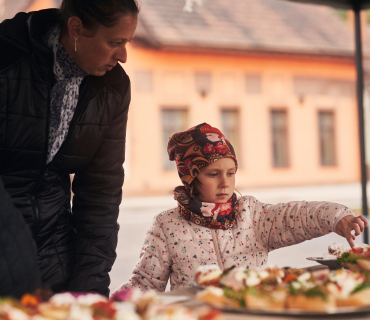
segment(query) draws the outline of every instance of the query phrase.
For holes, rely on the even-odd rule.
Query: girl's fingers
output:
[[[368,225],[368,219],[367,221],[366,217],[362,216],[359,216],[360,220],[363,221],[365,227],[369,226]]]
[[[350,234],[346,236],[346,238],[349,244],[352,249],[355,247],[354,240],[355,237],[351,234]]]
[[[360,228],[360,231],[363,232],[365,227],[365,224],[363,220],[359,218],[358,219],[357,217],[356,222]]]
[[[359,225],[360,224],[354,223],[352,229],[353,230],[355,231],[355,236],[356,236],[360,235],[362,231]]]

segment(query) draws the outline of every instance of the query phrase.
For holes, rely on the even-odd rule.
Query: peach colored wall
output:
[[[355,81],[355,68],[352,63],[326,60],[306,60],[290,58],[210,54],[172,53],[128,46],[128,62],[124,67],[132,82],[132,102],[130,107],[128,127],[126,161],[126,177],[123,191],[124,195],[151,193],[169,193],[180,182],[176,171],[167,171],[163,170],[162,147],[162,132],[161,111],[162,107],[186,107],[189,111],[189,127],[203,122],[207,122],[221,128],[220,107],[238,107],[240,114],[240,153],[237,157],[242,164],[237,174],[237,188],[334,183],[352,182],[358,181],[360,176],[357,113],[355,98],[348,98],[340,96],[306,96],[302,104],[293,92],[293,76],[306,76]],[[274,107],[285,107],[288,111],[289,126],[288,130],[290,167],[285,168],[273,168],[272,163],[272,145],[270,133],[270,110]],[[321,166],[319,162],[319,145],[317,112],[324,109],[335,110],[336,147],[337,165],[332,167]],[[213,85],[212,92],[203,99],[195,90],[194,72],[211,72]],[[152,71],[153,77],[153,91],[149,93],[136,92],[135,87],[135,71]],[[262,75],[262,93],[253,95],[245,93],[244,75],[254,73]],[[54,6],[52,0],[36,0],[27,11],[37,10]]]
[[[55,7],[54,5],[54,1],[52,0],[35,0],[26,11],[28,12],[35,11],[47,8],[51,8]]]
[[[304,60],[288,58],[208,54],[174,53],[163,52],[131,46],[128,51],[128,62],[124,67],[132,80],[132,101],[129,114],[128,137],[128,156],[126,162],[128,175],[123,188],[124,194],[169,192],[180,182],[176,172],[164,171],[162,160],[162,136],[161,107],[187,107],[189,111],[189,127],[203,122],[207,122],[217,127],[221,127],[220,108],[225,106],[236,107],[240,110],[241,130],[240,134],[241,154],[237,156],[243,163],[237,174],[237,188],[334,183],[359,181],[359,161],[357,115],[355,97],[331,96],[306,96],[301,104],[293,91],[293,76],[306,76],[355,81],[355,69],[353,63],[324,60]],[[288,126],[290,164],[289,168],[273,168],[272,163],[272,154],[270,130],[270,108],[282,106],[288,110],[289,128]],[[318,110],[335,110],[336,147],[337,165],[333,167],[322,167],[319,162]],[[194,73],[203,71],[212,73],[213,88],[211,93],[203,99],[195,90]],[[151,71],[153,76],[153,91],[149,93],[137,92],[135,88],[135,71]],[[262,93],[255,95],[245,93],[244,75],[254,73],[262,75]],[[227,80],[234,78],[234,83],[231,87]],[[172,74],[172,78],[166,80],[167,76]]]

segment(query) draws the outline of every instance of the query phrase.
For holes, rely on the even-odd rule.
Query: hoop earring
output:
[[[75,44],[75,52],[77,52],[77,36],[74,36]]]

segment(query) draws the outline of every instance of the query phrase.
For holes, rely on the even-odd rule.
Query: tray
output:
[[[212,307],[216,308],[224,312],[234,313],[249,314],[263,315],[288,316],[319,316],[342,315],[348,315],[363,314],[370,313],[370,306],[362,307],[343,307],[333,308],[327,311],[309,311],[297,309],[272,310],[248,309],[241,308],[237,309],[229,307],[218,307],[212,305]]]
[[[338,269],[342,268],[342,266],[338,264],[337,265],[336,259],[325,259],[322,257],[308,257],[305,259],[312,261],[314,261],[321,264],[326,266],[330,268],[328,269]]]

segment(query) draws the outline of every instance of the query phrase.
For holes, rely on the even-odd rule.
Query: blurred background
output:
[[[325,200],[343,203],[359,213],[361,204],[359,135],[355,90],[356,72],[354,58],[354,20],[352,12],[316,5],[303,4],[280,0],[211,0],[195,1],[192,7],[186,6],[185,0],[142,0],[138,27],[135,38],[128,46],[128,60],[124,67],[131,80],[132,94],[128,126],[125,167],[126,173],[119,222],[121,227],[117,252],[118,257],[111,273],[112,290],[128,278],[138,258],[145,234],[155,214],[176,206],[171,190],[180,183],[174,163],[168,160],[166,149],[169,135],[203,122],[219,127],[235,148],[239,163],[236,188],[243,194],[249,194],[264,202],[275,203],[296,200]],[[305,259],[310,256],[322,256],[330,243],[346,241],[335,234],[279,250],[270,254],[270,263],[302,267],[316,264]],[[365,83],[364,97],[366,141],[370,141],[369,121],[370,109],[370,16],[368,11],[362,11],[362,31]],[[13,17],[19,11],[31,11],[60,6],[61,0],[0,0],[0,20]],[[368,142],[365,149],[370,153],[370,147]]]

